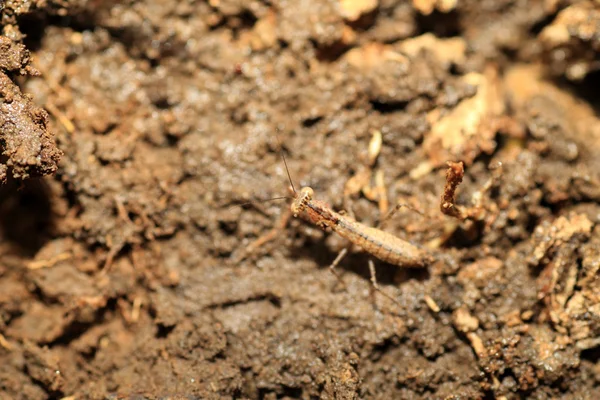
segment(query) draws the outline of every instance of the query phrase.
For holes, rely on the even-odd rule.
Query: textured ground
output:
[[[600,143],[599,98],[600,4],[596,1],[435,1],[431,0],[209,1],[13,1],[0,5],[0,179],[6,182],[0,187],[0,399],[203,398],[475,399],[480,398],[600,398]],[[288,179],[280,153],[285,153],[295,187],[310,185],[320,199],[372,226],[397,202],[419,211],[402,208],[382,229],[431,251],[434,261],[423,270],[407,270],[377,261],[378,281],[396,303],[370,290],[368,256],[355,249],[341,262],[342,286],[326,268],[347,243],[333,234],[295,219],[282,226],[287,203],[259,201],[287,194]],[[455,199],[465,219],[454,218],[439,211],[448,161],[464,161],[465,175]],[[280,230],[260,246],[254,242],[279,225]]]

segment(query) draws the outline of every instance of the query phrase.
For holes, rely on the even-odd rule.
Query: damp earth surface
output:
[[[196,398],[201,399],[501,399],[600,398],[600,145],[599,97],[600,6],[597,1],[442,1],[428,0],[174,1],[14,0],[0,7],[0,399]],[[368,226],[376,226],[426,250],[433,257],[426,267],[408,269],[375,261],[378,283],[391,299],[372,290],[367,255],[355,246],[337,267],[343,285],[328,269],[347,241],[289,215],[286,200],[262,201],[290,194],[284,155],[294,187],[312,186],[316,197]],[[448,166],[465,168],[455,193],[443,197]],[[443,213],[442,198],[456,211]]]

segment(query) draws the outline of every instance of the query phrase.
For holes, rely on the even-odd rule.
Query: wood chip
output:
[[[430,310],[436,313],[440,312],[440,308],[436,302],[428,295],[425,295],[424,298],[425,301]]]
[[[478,357],[481,358],[485,357],[487,353],[484,345],[482,340],[476,333],[472,332],[468,333],[467,332],[467,337],[469,340],[473,349]]]
[[[466,307],[462,306],[454,311],[453,316],[453,322],[455,326],[459,331],[464,332],[471,332],[476,330],[479,326],[479,322],[477,318],[471,315],[469,311]]]

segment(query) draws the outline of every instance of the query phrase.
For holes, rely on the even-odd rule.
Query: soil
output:
[[[600,398],[600,157],[599,88],[600,10],[598,1],[438,1],[431,0],[207,1],[13,1],[0,3],[0,146],[0,323],[0,399],[138,399],[142,398],[255,399],[431,399]],[[316,197],[368,226],[377,226],[425,250],[433,260],[424,268],[405,268],[376,261],[377,280],[389,298],[372,290],[367,255],[355,246],[339,265],[342,285],[327,268],[347,243],[331,232],[289,216],[286,201],[262,201],[289,194],[284,154],[294,187],[312,186]],[[446,182],[446,162],[464,167],[455,182]],[[397,204],[406,205],[385,221],[383,216]]]

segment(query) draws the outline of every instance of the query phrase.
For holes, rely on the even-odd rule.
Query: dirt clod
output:
[[[45,0],[13,0],[0,7],[0,208],[0,399],[112,399],[135,398],[271,399],[362,399],[599,398],[600,296],[600,126],[597,109],[598,2],[433,0],[403,2],[384,0],[255,1],[211,0],[202,2]],[[296,190],[307,185],[334,210],[395,235],[432,255],[425,269],[407,269],[377,261],[374,270],[384,296],[372,289],[368,253],[353,248],[338,266],[341,282],[327,268],[347,243],[332,232],[291,217],[285,197],[290,178]]]
[[[6,182],[7,174],[16,179],[24,180],[28,178],[54,174],[58,168],[57,164],[62,154],[55,144],[53,135],[48,131],[49,118],[46,111],[34,105],[30,98],[22,94],[18,87],[14,84],[8,76],[0,70],[0,143],[2,143],[2,153],[6,160],[1,163],[5,166],[0,171],[0,182]]]

